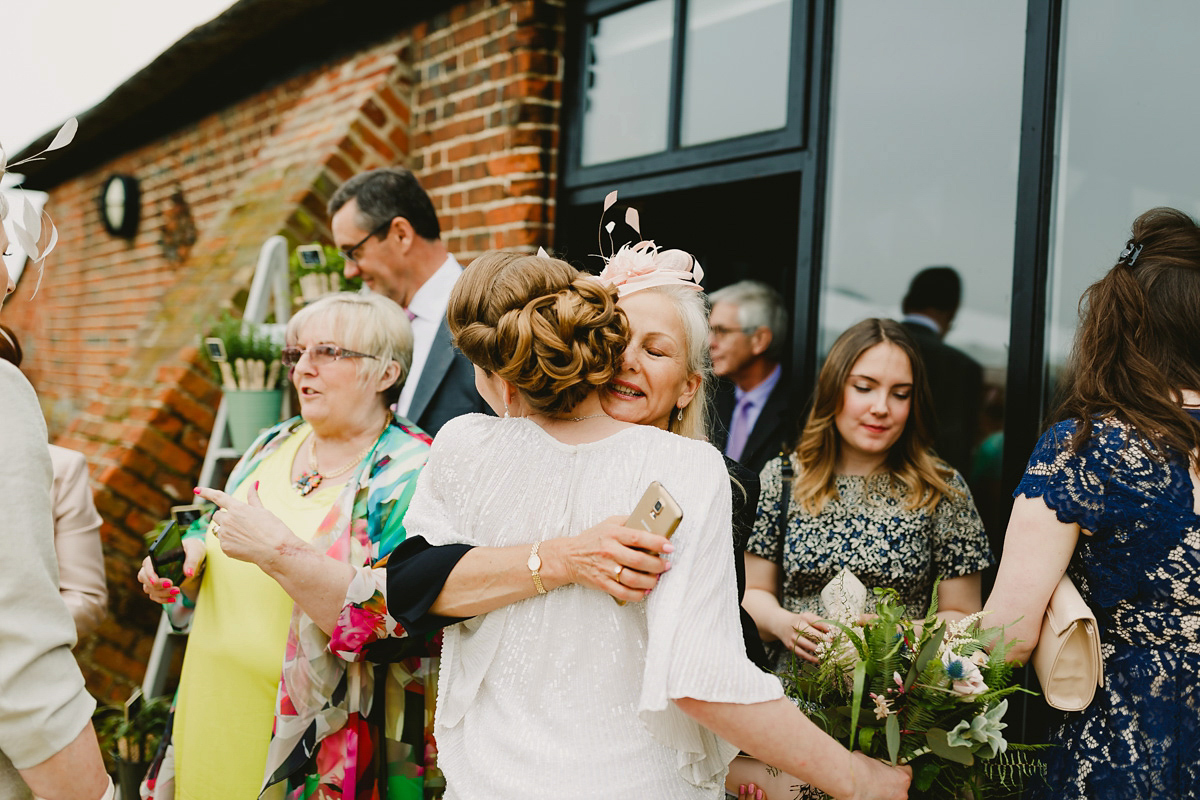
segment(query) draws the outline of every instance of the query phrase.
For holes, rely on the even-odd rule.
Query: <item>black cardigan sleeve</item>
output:
[[[380,640],[368,646],[364,655],[372,662],[389,662],[416,655],[423,655],[428,641],[444,627],[468,619],[464,617],[446,617],[431,613],[430,609],[443,588],[450,574],[461,559],[474,546],[465,544],[431,545],[421,537],[405,539],[386,559],[388,594],[387,598],[388,612],[407,631],[407,637]]]

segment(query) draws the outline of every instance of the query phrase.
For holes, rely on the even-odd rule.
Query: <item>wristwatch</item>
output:
[[[542,583],[540,575],[540,571],[542,564],[538,551],[541,541],[534,543],[527,561],[527,565],[530,570],[532,579],[535,587],[538,594],[546,594],[547,592]]]

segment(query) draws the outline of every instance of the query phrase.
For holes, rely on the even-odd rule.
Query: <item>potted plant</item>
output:
[[[124,705],[99,706],[93,716],[93,722],[102,752],[106,754],[113,766],[110,771],[119,787],[121,800],[139,800],[139,787],[157,751],[170,714],[171,698],[164,696],[145,701],[139,688]]]
[[[205,339],[205,350],[224,392],[230,436],[233,447],[244,452],[261,430],[274,424],[280,420],[286,375],[281,359],[282,344],[269,332],[280,327],[252,324],[233,316],[227,311],[215,323]]]
[[[341,291],[357,291],[361,286],[361,278],[346,279],[343,274],[345,259],[340,250],[328,244],[308,244],[295,248],[289,260],[293,286],[303,304],[308,304],[326,294]]]

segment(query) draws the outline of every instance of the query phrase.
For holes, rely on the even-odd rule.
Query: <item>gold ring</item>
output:
[[[622,573],[625,567],[622,565],[618,565],[615,573],[615,577],[618,583],[622,583],[621,578]]]

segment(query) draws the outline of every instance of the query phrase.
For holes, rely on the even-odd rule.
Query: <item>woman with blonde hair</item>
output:
[[[452,293],[447,316],[457,344],[476,365],[478,387],[499,418],[468,414],[441,430],[407,519],[410,532],[436,545],[454,542],[491,546],[491,558],[508,551],[529,554],[528,569],[508,605],[479,609],[471,604],[487,571],[476,572],[465,557],[446,582],[434,610],[476,618],[446,628],[436,725],[440,764],[448,779],[448,797],[526,797],[531,790],[557,797],[616,797],[642,793],[661,798],[717,798],[735,742],[805,776],[836,797],[904,797],[908,776],[838,746],[783,697],[778,681],[753,667],[741,650],[731,552],[729,479],[720,455],[709,444],[618,420],[606,413],[600,392],[616,376],[631,333],[613,289],[558,260],[511,253],[487,253],[471,264]],[[644,602],[619,607],[603,594],[572,583],[560,563],[540,561],[541,541],[593,525],[612,513],[632,508],[652,480],[660,480],[683,509],[683,520],[670,545],[670,568]]]
[[[300,415],[262,433],[233,470],[224,492],[202,487],[197,493],[218,503],[219,509],[194,523],[184,540],[186,580],[181,588],[158,576],[147,558],[138,576],[150,598],[166,604],[173,623],[192,622],[181,678],[173,734],[176,798],[280,796],[345,800],[382,796],[388,790],[420,793],[423,730],[402,730],[406,703],[420,703],[420,693],[405,690],[421,673],[419,661],[379,668],[360,659],[347,642],[372,611],[363,609],[343,619],[341,596],[294,603],[287,581],[227,556],[223,544],[253,530],[284,536],[309,559],[350,576],[383,560],[405,537],[404,515],[429,451],[429,436],[390,410],[403,386],[412,359],[412,330],[401,308],[377,295],[342,293],[325,296],[301,310],[288,323],[282,358],[299,399]],[[408,706],[407,716],[421,718],[420,706]]]
[[[753,534],[746,550],[747,590],[744,602],[781,669],[793,655],[815,662],[815,645],[827,628],[818,621],[827,615],[820,603],[821,589],[844,569],[849,571],[868,588],[895,588],[915,618],[924,617],[938,578],[938,617],[955,620],[982,608],[980,573],[992,560],[982,525],[963,477],[933,454],[926,416],[931,406],[922,362],[913,341],[898,323],[885,319],[867,319],[849,328],[835,342],[819,374],[815,400],[795,450],[768,463],[761,472],[762,494]],[[785,489],[785,470],[794,476]]]

